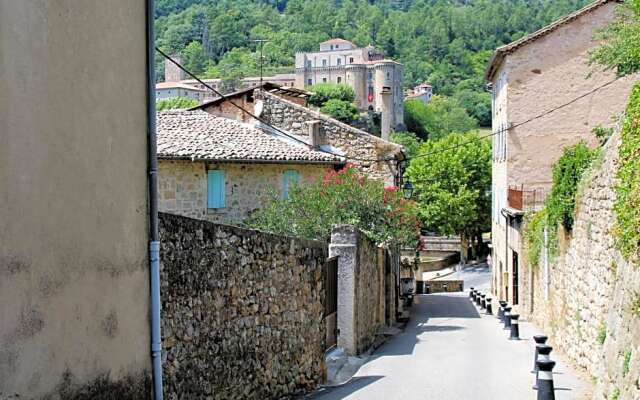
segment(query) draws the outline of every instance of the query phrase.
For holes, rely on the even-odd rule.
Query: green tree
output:
[[[409,100],[405,101],[405,123],[409,131],[416,133],[419,137],[432,139],[436,138],[440,138],[454,132],[467,132],[477,128],[478,125],[476,120],[468,114],[464,107],[456,99],[437,95],[434,95],[427,104],[419,100]]]
[[[222,79],[223,86],[223,90],[227,92],[233,91],[240,88],[242,78],[256,75],[259,71],[258,64],[254,55],[250,50],[242,48],[234,48],[225,54],[218,64],[208,68],[204,75],[207,78],[218,78]]]
[[[420,100],[407,100],[404,104],[404,121],[409,131],[414,133],[421,138],[428,138],[427,126],[429,122],[429,116],[430,114],[429,110],[424,102]]]
[[[354,167],[347,167],[340,171],[331,171],[320,181],[310,185],[290,189],[289,198],[284,200],[275,195],[265,206],[257,211],[246,223],[251,227],[275,233],[319,240],[329,240],[333,225],[348,224],[357,226],[371,239],[379,243],[397,243],[403,245],[415,246],[420,225],[417,215],[417,208],[414,202],[403,199],[401,190],[396,187],[385,188],[382,183],[363,176]]]
[[[355,92],[350,86],[343,84],[325,83],[321,83],[312,86],[306,89],[313,93],[308,100],[310,104],[321,107],[330,100],[338,100],[351,103],[355,100]]]
[[[182,52],[182,65],[186,68],[193,73],[198,76],[202,75],[208,63],[204,50],[201,43],[196,41],[192,41]]]
[[[600,66],[607,70],[614,70],[618,76],[625,76],[640,71],[640,0],[629,0],[617,9],[618,14],[616,20],[598,33],[596,38],[605,42],[590,54],[590,62]]]
[[[464,250],[469,239],[479,236],[490,229],[491,152],[490,141],[481,138],[477,133],[454,133],[440,139],[428,140],[421,145],[417,156],[413,159],[406,172],[406,178],[413,183],[422,221],[426,228],[445,235],[460,235]]]
[[[390,138],[392,142],[398,144],[402,145],[405,149],[408,157],[412,158],[417,154],[422,142],[413,132],[393,132]]]
[[[188,98],[180,97],[175,98],[166,99],[156,102],[156,111],[159,111],[173,109],[185,109],[194,107],[199,104],[198,100]]]
[[[359,115],[357,108],[350,102],[337,99],[329,99],[320,108],[320,112],[328,115],[340,121],[347,123],[351,122],[357,119]]]
[[[486,127],[490,127],[492,123],[491,96],[490,93],[474,91],[470,89],[464,89],[466,90],[457,91],[454,97],[465,110],[467,111],[468,115],[478,121],[479,126]]]

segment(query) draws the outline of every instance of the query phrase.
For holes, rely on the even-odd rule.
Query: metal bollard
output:
[[[470,287],[469,295],[470,296],[468,297],[472,299],[473,297],[474,287]]]
[[[491,298],[487,298],[486,301],[486,314],[488,315],[492,315],[492,306],[491,304],[492,300]]]
[[[476,297],[476,305],[479,306],[480,306],[481,298],[482,294],[478,291]]]
[[[481,303],[480,305],[482,310],[486,309],[486,294],[482,294],[481,297]]]
[[[553,348],[551,346],[544,344],[536,345],[538,356],[536,362],[536,381],[533,389],[538,390],[538,380],[539,374],[538,361],[544,361],[546,362],[551,361],[550,354]]]
[[[508,304],[504,301],[499,301],[498,310],[498,314],[497,316],[500,321],[500,322],[504,322],[504,307]]]
[[[536,373],[537,371],[537,366],[536,362],[538,358],[538,346],[536,345],[544,345],[548,339],[548,337],[544,335],[534,335],[533,338],[536,344],[535,348],[533,368],[532,373]]]
[[[472,302],[475,302],[476,297],[477,293],[477,290],[475,289],[473,290],[472,290],[471,294],[471,298]]]
[[[517,314],[510,314],[509,317],[511,321],[511,327],[509,340],[520,340],[519,335],[519,315]]]
[[[508,306],[504,307],[503,319],[504,321],[504,329],[510,329],[511,325],[510,312],[512,308]]]
[[[537,396],[537,400],[555,400],[554,386],[553,379],[553,375],[552,371],[556,363],[553,361],[541,360],[537,360],[537,366],[539,371],[537,380],[538,392]]]

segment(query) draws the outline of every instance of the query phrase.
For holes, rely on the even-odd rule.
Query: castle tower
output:
[[[185,72],[180,69],[180,68],[170,61],[165,59],[165,82],[177,82],[186,79]],[[171,56],[178,64],[182,64],[180,55],[173,55]]]
[[[381,113],[383,136],[385,135],[384,129],[386,125],[389,131],[396,126],[394,107],[393,83],[395,64],[391,61],[384,60],[375,63],[375,83],[374,87],[375,93],[375,110]],[[390,132],[386,132],[387,138]]]
[[[366,79],[366,67],[362,64],[349,64],[345,66],[346,76],[345,83],[353,88],[355,93],[355,101],[357,109],[366,109],[368,104],[367,100]]]

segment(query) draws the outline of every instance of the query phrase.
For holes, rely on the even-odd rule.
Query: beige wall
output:
[[[305,165],[287,164],[236,164],[230,163],[222,164],[174,160],[159,160],[159,203],[160,211],[221,223],[227,223],[236,224],[242,222],[252,211],[261,207],[269,198],[271,192],[281,195],[283,186],[283,172],[289,169],[299,171],[302,184],[309,184],[321,179],[327,171],[333,170],[333,166],[310,164]],[[206,169],[221,169],[225,171],[226,185],[226,197],[225,202],[226,208],[219,210],[207,209],[207,182]]]
[[[612,73],[595,73],[589,76],[592,67],[587,65],[588,52],[598,45],[592,38],[595,31],[613,19],[615,3],[610,2],[507,55],[494,75],[493,132],[498,131],[509,124],[516,125],[571,101],[581,96],[616,78]],[[500,260],[509,274],[507,279],[512,280],[511,249],[505,261],[504,218],[499,215],[499,210],[507,205],[507,190],[509,186],[523,186],[527,190],[540,189],[548,191],[551,185],[553,165],[561,155],[564,148],[584,140],[591,146],[597,145],[597,139],[591,131],[596,125],[613,126],[612,119],[623,112],[633,83],[638,77],[634,76],[621,79],[554,112],[512,129],[505,134],[494,136],[493,187],[493,208],[494,222],[492,230],[494,270],[494,286],[505,286],[497,272]],[[519,229],[511,229],[508,246],[522,257]],[[506,160],[501,158],[499,149],[504,147],[506,141]],[[512,290],[510,286],[508,301],[512,301]],[[520,287],[522,288],[522,273],[520,273]],[[500,226],[495,219],[496,214],[500,220]]]
[[[99,376],[109,376],[101,395],[108,395],[108,388],[120,385],[120,398],[143,398],[150,366],[147,240],[146,128],[145,1],[116,0],[105,2],[62,0],[0,0],[0,109],[0,304],[0,390],[3,394],[18,393],[23,399],[63,393],[72,398],[81,386],[89,398]]]

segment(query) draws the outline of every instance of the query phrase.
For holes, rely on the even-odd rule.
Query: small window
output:
[[[349,63],[353,63],[354,62],[354,58],[352,57],[349,58]]]
[[[325,66],[327,66],[327,60],[325,59],[322,60],[322,65]]]
[[[333,50],[334,48],[334,46],[332,45],[330,45],[330,50]]]
[[[312,85],[313,83],[312,79],[310,79],[312,78],[308,79],[307,83],[308,85]]]
[[[337,65],[341,65],[341,60],[339,57],[337,60]]]
[[[224,171],[220,170],[209,170],[207,178],[207,204],[208,208],[213,209],[219,209],[225,207],[225,175]]]
[[[285,170],[283,173],[283,192],[282,196],[285,200],[289,198],[289,194],[290,188],[299,184],[300,177],[299,176],[299,172],[295,170]]]
[[[335,48],[338,49],[339,47],[339,45],[335,45]]]
[[[326,83],[327,82],[327,78],[322,78],[323,83]]]
[[[341,77],[337,77],[337,83],[341,83],[342,82],[342,78]]]

